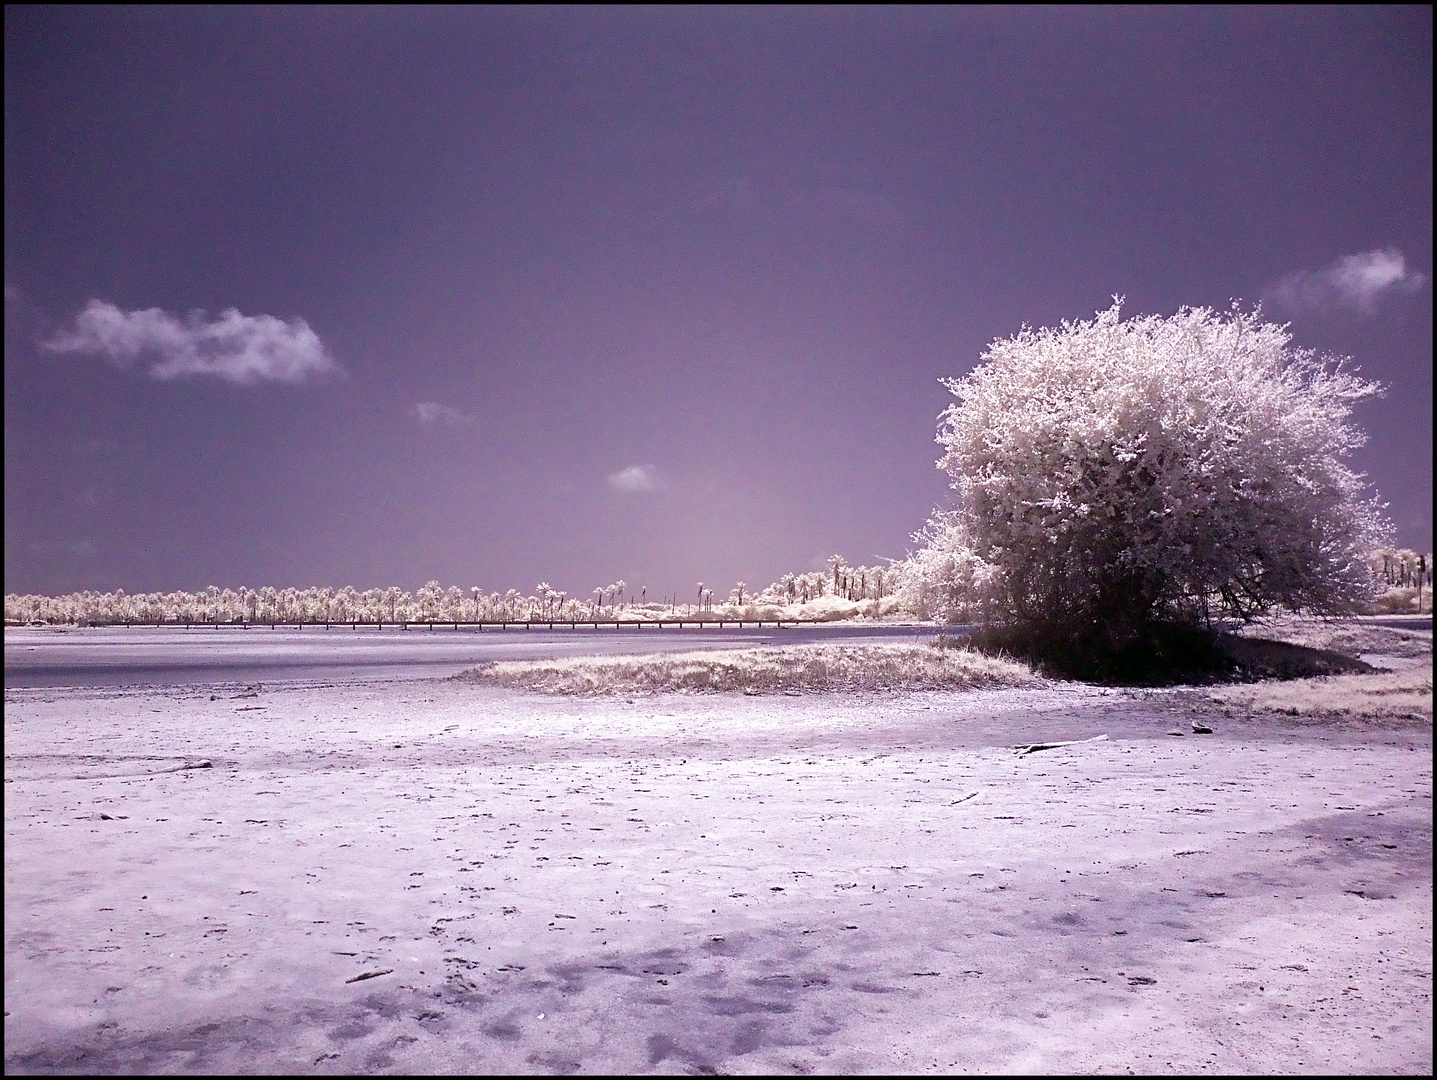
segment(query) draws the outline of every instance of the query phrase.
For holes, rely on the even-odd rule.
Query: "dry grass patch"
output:
[[[790,646],[613,657],[586,657],[538,661],[504,661],[485,664],[460,674],[457,678],[476,683],[560,695],[595,695],[673,692],[741,692],[749,694],[893,690],[945,690],[1037,685],[1043,682],[1027,665],[973,651],[920,644],[808,644]]]
[[[1433,719],[1433,674],[1430,664],[1419,664],[1397,670],[1358,675],[1345,675],[1241,685],[1223,688],[1210,693],[1211,700],[1221,704],[1278,711],[1292,715],[1338,714],[1365,719]]]
[[[1311,650],[1320,657],[1345,656],[1353,660],[1365,654],[1389,669],[1360,674],[1332,673],[1323,677],[1290,679],[1226,687],[1211,692],[1210,697],[1219,704],[1277,711],[1291,715],[1338,715],[1371,720],[1433,719],[1433,636],[1432,631],[1378,626],[1359,620],[1332,620],[1286,615],[1240,630],[1250,647],[1261,648],[1281,642]]]

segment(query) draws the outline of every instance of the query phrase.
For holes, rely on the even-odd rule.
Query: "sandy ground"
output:
[[[290,685],[243,697],[243,686],[5,691],[5,1064],[7,1072],[1250,1072],[1431,1072],[1432,746],[1430,721],[1369,725],[1233,713],[1192,692],[1130,694],[1083,687],[839,697],[662,696],[630,700],[547,699],[446,681]],[[1103,735],[1106,740],[1019,756],[1013,744]],[[1171,736],[1204,716],[1215,734]]]

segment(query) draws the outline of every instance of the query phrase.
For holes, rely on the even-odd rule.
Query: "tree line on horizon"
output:
[[[81,625],[144,623],[270,624],[287,623],[421,623],[582,622],[616,618],[650,619],[711,614],[716,618],[759,618],[759,613],[804,606],[827,596],[857,604],[893,596],[902,580],[904,562],[881,567],[851,566],[841,555],[833,555],[826,571],[787,573],[766,588],[753,592],[741,581],[721,600],[701,581],[690,596],[667,595],[650,600],[644,587],[635,592],[623,579],[594,589],[589,596],[572,596],[541,581],[530,595],[513,589],[501,594],[473,586],[467,590],[432,580],[413,592],[394,586],[362,590],[352,587],[224,588],[212,585],[197,592],[178,590],[134,593],[85,590],[56,597],[28,594],[6,594],[3,604],[6,625],[33,623]]]

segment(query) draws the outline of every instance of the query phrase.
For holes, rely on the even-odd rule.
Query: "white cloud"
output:
[[[656,466],[651,464],[629,466],[617,472],[609,474],[607,478],[611,487],[620,492],[627,494],[649,494],[658,492],[666,485]]]
[[[779,169],[756,167],[743,174],[701,178],[691,187],[698,201],[706,205],[724,207],[770,219],[808,220],[820,222],[836,219],[861,225],[880,226],[902,225],[906,219],[892,200],[879,192],[868,177],[837,174],[814,168]]]
[[[66,555],[84,558],[91,558],[97,554],[98,550],[94,544],[86,538],[74,541],[45,541],[32,543],[28,546],[32,552],[48,555]]]
[[[286,321],[269,315],[243,316],[235,309],[225,310],[216,320],[208,322],[203,311],[194,311],[184,320],[157,308],[125,312],[110,303],[92,298],[76,319],[75,330],[61,333],[44,344],[51,351],[102,355],[125,369],[144,358],[153,379],[168,380],[186,377],[212,377],[244,386],[266,381],[297,383],[313,377],[344,374],[341,366],[327,354],[319,338],[302,317]]]
[[[422,427],[426,429],[448,428],[455,429],[467,426],[472,423],[472,419],[458,409],[436,402],[422,402],[415,405],[412,410]]]
[[[1408,269],[1403,254],[1394,248],[1342,256],[1323,271],[1296,271],[1285,276],[1266,291],[1267,298],[1288,309],[1327,312],[1340,308],[1351,308],[1367,315],[1374,314],[1379,297],[1414,293],[1428,280],[1422,274]]]

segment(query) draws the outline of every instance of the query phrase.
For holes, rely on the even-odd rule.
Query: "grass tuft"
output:
[[[1338,715],[1367,720],[1425,719],[1430,723],[1433,716],[1433,674],[1430,666],[1416,665],[1401,669],[1362,675],[1342,675],[1241,685],[1218,688],[1209,695],[1216,704],[1285,713],[1294,716]]]
[[[457,678],[482,685],[506,687],[556,695],[599,695],[672,692],[817,693],[862,691],[953,690],[1034,685],[1043,681],[1025,664],[968,650],[905,643],[852,645],[820,644],[612,657],[583,657],[541,661],[504,661],[488,663],[461,673]]]
[[[1363,620],[1341,619],[1325,620],[1306,616],[1282,615],[1243,629],[1233,642],[1266,659],[1266,667],[1280,666],[1284,647],[1289,657],[1347,658],[1348,668],[1334,662],[1327,670],[1275,671],[1271,681],[1215,689],[1210,696],[1215,703],[1300,716],[1343,716],[1358,720],[1433,720],[1433,636],[1430,629],[1384,626]],[[1381,661],[1386,670],[1377,670],[1361,660],[1364,656]]]

